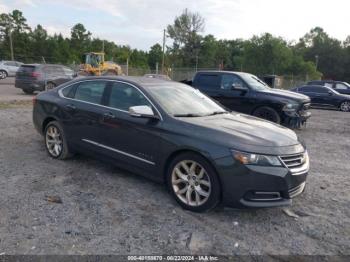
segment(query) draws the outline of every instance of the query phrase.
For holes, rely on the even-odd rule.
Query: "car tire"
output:
[[[217,173],[210,163],[203,157],[194,153],[184,153],[175,157],[171,162],[167,171],[166,178],[167,185],[169,190],[177,202],[185,209],[196,212],[205,212],[213,209],[220,203],[221,188]]]
[[[24,93],[30,95],[34,93],[34,90],[32,89],[22,89]]]
[[[4,79],[8,77],[8,75],[6,71],[2,70],[0,70],[0,79]]]
[[[350,103],[349,101],[345,101],[341,103],[339,109],[344,112],[349,112],[350,110]]]
[[[281,119],[278,113],[273,108],[267,107],[259,107],[253,112],[253,116],[254,116],[279,124],[281,123]]]
[[[50,90],[56,87],[56,86],[57,85],[52,82],[47,82],[45,85],[45,90]]]
[[[72,152],[70,151],[67,143],[65,134],[61,125],[56,121],[52,121],[47,124],[45,128],[44,135],[45,146],[48,153],[52,158],[64,160],[69,158],[73,156]]]

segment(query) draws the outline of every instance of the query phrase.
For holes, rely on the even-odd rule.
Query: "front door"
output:
[[[221,77],[221,81],[220,90],[218,91],[219,95],[218,100],[221,104],[230,109],[236,111],[246,113],[250,113],[250,110],[252,107],[251,103],[254,101],[251,101],[250,94],[251,91],[245,83],[239,76],[232,74],[223,74]],[[245,90],[241,89],[244,88]]]
[[[155,119],[136,117],[130,115],[128,111],[130,107],[137,106],[146,105],[150,107],[156,112],[155,108],[142,92],[137,87],[123,82],[114,81],[109,83],[107,97],[99,134],[101,141],[99,145],[105,154],[121,161],[128,165],[150,171],[150,173],[155,170],[160,152],[159,148],[161,144],[159,140],[158,130],[161,125],[161,120]]]

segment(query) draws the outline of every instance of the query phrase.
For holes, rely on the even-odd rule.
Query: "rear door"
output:
[[[193,86],[209,96],[220,102],[221,95],[220,92],[221,79],[221,75],[216,73],[198,73],[195,78],[193,84]]]
[[[94,81],[87,80],[68,87],[61,90],[61,95],[66,98],[63,102],[62,107],[64,116],[62,121],[65,129],[69,135],[67,138],[69,142],[81,147],[93,150],[96,150],[96,147],[83,141],[88,140],[97,142],[101,142],[100,132],[102,123],[100,122],[106,109],[102,105],[107,82],[102,80],[92,80]]]

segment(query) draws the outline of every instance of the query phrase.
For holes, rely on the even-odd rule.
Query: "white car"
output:
[[[2,60],[4,61],[0,61],[0,79],[4,79],[9,76],[15,76],[19,68],[23,63],[15,61],[8,61]]]

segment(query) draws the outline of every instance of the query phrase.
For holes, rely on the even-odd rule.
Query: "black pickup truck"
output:
[[[248,114],[290,127],[299,127],[305,124],[307,119],[312,115],[308,110],[310,106],[310,97],[285,90],[273,89],[257,77],[249,73],[225,71],[201,71],[196,73],[192,81],[187,81],[187,83],[216,100],[227,108],[231,110]]]

